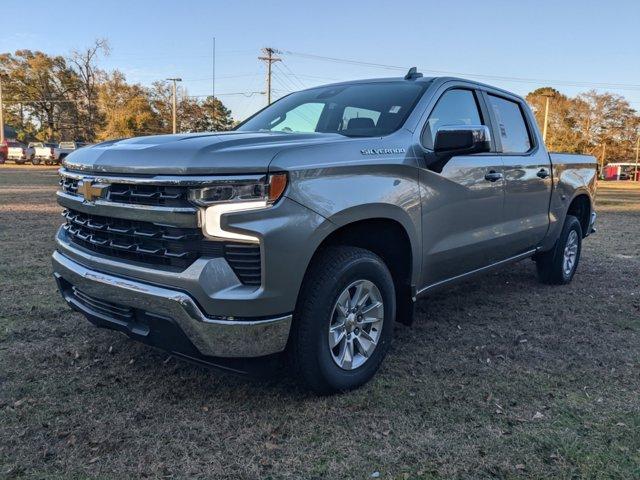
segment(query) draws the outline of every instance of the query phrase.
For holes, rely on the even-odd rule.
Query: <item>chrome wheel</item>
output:
[[[380,290],[369,280],[358,280],[349,285],[338,297],[333,309],[329,326],[328,339],[329,348],[334,362],[341,368],[347,370],[353,370],[363,365],[370,357],[374,351],[381,336],[384,319],[384,306]]]
[[[575,230],[571,230],[567,239],[564,251],[563,264],[563,273],[565,277],[569,277],[575,265],[577,257],[579,244],[578,234]]]

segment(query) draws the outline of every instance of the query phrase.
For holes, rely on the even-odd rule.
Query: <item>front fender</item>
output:
[[[332,228],[323,229],[323,236],[315,246],[316,249],[324,239],[334,231],[349,224],[363,220],[386,219],[395,221],[403,227],[410,241],[412,257],[412,283],[419,283],[420,266],[422,261],[421,242],[421,206],[418,171],[415,166],[403,164],[385,165],[355,165],[325,168],[320,171],[301,170],[290,172],[291,182],[286,196],[314,211],[331,223]]]

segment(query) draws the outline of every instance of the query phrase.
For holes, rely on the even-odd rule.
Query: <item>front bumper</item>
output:
[[[56,251],[52,258],[54,274],[63,297],[72,308],[79,311],[96,325],[121,331],[134,338],[184,356],[197,357],[242,358],[259,357],[283,351],[287,343],[292,317],[288,315],[270,318],[240,320],[221,317],[212,317],[204,314],[192,297],[180,291],[152,285],[127,278],[114,276],[89,269]]]

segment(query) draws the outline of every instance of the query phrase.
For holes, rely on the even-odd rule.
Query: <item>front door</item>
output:
[[[421,182],[423,254],[423,288],[491,264],[503,258],[501,251],[504,191],[504,171],[502,157],[494,151],[487,153],[452,157],[441,169],[423,168],[420,173]],[[444,92],[429,115],[422,136],[422,145],[427,153],[433,149],[433,139],[438,128],[442,126],[459,125],[488,125],[488,113],[477,92],[471,89],[455,88]]]

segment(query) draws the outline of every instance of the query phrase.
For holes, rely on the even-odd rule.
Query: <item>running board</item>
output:
[[[471,271],[457,276],[434,283],[418,291],[415,298],[425,295],[444,287],[473,277],[501,267],[533,256],[537,252],[537,248],[515,256]]]

